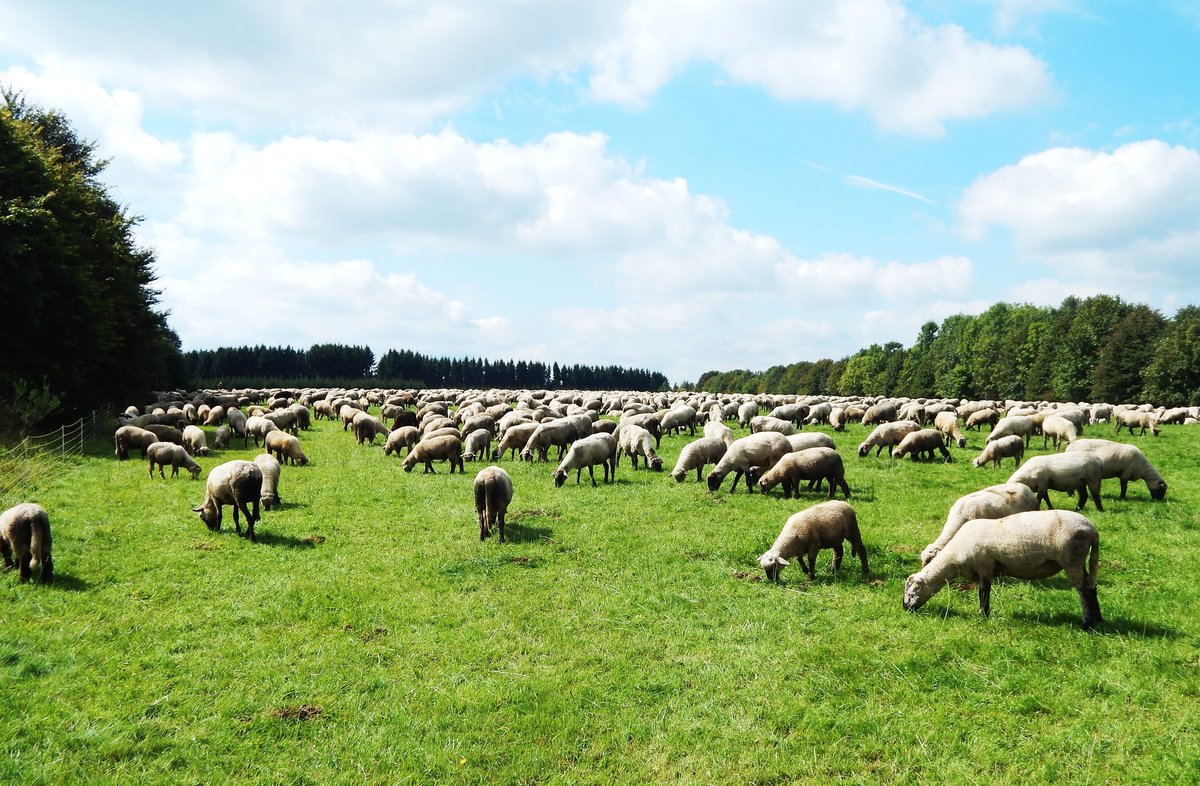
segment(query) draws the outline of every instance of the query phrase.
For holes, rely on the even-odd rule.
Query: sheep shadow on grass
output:
[[[301,539],[286,535],[282,535],[268,531],[260,531],[256,530],[255,534],[257,544],[262,545],[275,546],[287,548],[308,549],[313,548],[320,542],[324,540],[321,536],[306,536]]]
[[[516,521],[509,520],[505,525],[505,543],[524,543],[553,540],[553,530],[547,527],[528,526]]]

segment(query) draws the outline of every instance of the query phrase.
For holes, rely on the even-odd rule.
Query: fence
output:
[[[6,508],[12,497],[17,497],[26,489],[60,472],[69,456],[81,455],[87,443],[97,438],[107,427],[112,411],[106,409],[96,411],[58,429],[41,435],[27,437],[15,446],[0,453],[0,500]]]

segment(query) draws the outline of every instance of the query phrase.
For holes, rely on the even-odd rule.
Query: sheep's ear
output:
[[[203,511],[203,506],[197,506],[199,507],[194,507],[192,508],[193,512],[199,513]]]
[[[784,558],[780,557],[775,557],[775,564],[782,566],[786,566],[790,564],[789,561]]]

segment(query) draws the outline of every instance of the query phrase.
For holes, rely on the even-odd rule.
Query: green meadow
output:
[[[1153,503],[1141,481],[1120,501],[1116,480],[1104,481],[1104,512],[1084,510],[1101,532],[1099,599],[1106,621],[1090,634],[1080,629],[1078,598],[1062,576],[1039,582],[997,581],[990,618],[980,617],[974,587],[953,584],[915,614],[901,610],[902,584],[958,496],[1007,479],[1012,469],[972,468],[985,436],[972,431],[950,465],[856,455],[867,429],[856,424],[836,435],[871,564],[866,576],[848,555],[838,576],[822,551],[815,582],[787,567],[779,584],[766,581],[756,563],[790,514],[826,498],[814,492],[793,500],[706,487],[622,464],[613,484],[552,486],[554,464],[499,461],[515,479],[507,542],[480,542],[470,486],[482,463],[467,463],[467,475],[407,473],[381,446],[360,446],[338,424],[320,420],[300,437],[311,464],[282,469],[282,507],[262,514],[256,544],[234,534],[230,508],[220,533],[209,532],[190,509],[202,501],[204,480],[149,478],[143,460],[116,461],[109,442],[99,442],[23,495],[51,512],[56,580],[52,585],[19,585],[15,571],[0,575],[0,782],[17,784],[336,783],[621,784],[672,783],[1181,783],[1200,774],[1200,489],[1195,427],[1164,427],[1162,437],[1132,437],[1169,482],[1167,500]],[[235,447],[198,460],[204,469],[260,451]],[[664,438],[660,452],[669,471],[688,436]],[[1113,439],[1112,426],[1101,425],[1083,435]],[[1051,492],[1056,506],[1074,506],[1074,499]],[[1039,436],[1026,456],[1043,452]]]

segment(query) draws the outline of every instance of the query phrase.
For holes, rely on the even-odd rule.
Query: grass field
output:
[[[1062,576],[1039,583],[998,581],[989,620],[978,615],[976,593],[965,585],[942,591],[915,615],[901,610],[902,585],[957,496],[1006,479],[1011,471],[971,467],[984,438],[972,432],[953,464],[924,464],[855,455],[866,430],[856,424],[836,436],[872,567],[865,577],[849,554],[836,578],[823,551],[813,583],[791,566],[778,585],[763,581],[756,561],[791,513],[825,498],[807,493],[800,501],[707,488],[623,465],[613,485],[552,487],[552,465],[502,462],[516,484],[507,544],[479,541],[469,482],[482,464],[467,464],[467,476],[408,474],[379,446],[361,447],[337,425],[320,421],[300,436],[312,464],[282,471],[283,508],[263,514],[257,545],[234,535],[228,509],[223,532],[211,534],[190,510],[203,497],[203,481],[149,479],[143,460],[117,461],[106,443],[27,495],[51,511],[56,576],[53,586],[19,585],[15,573],[0,574],[0,783],[758,783],[1191,783],[1200,771],[1200,587],[1194,571],[1200,548],[1200,454],[1192,427],[1166,427],[1161,438],[1133,438],[1171,484],[1166,501],[1153,504],[1140,481],[1121,502],[1116,481],[1105,481],[1105,512],[1087,509],[1102,538],[1099,597],[1106,621],[1092,634],[1080,629],[1077,596]],[[204,469],[258,452],[252,446],[199,459]],[[661,452],[669,469],[688,437],[664,439]],[[1084,435],[1113,438],[1103,425]],[[1058,507],[1074,501],[1051,492]]]

